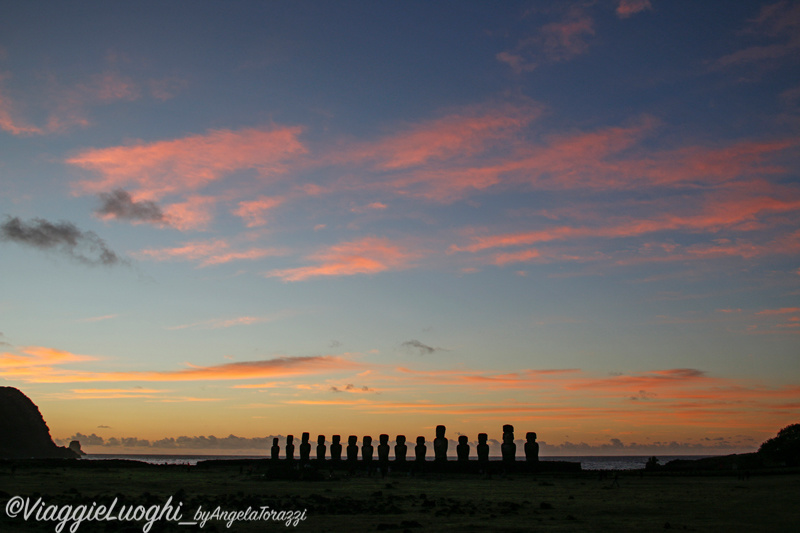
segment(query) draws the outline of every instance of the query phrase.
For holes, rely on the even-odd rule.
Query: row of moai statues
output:
[[[333,435],[330,447],[330,460],[341,461],[344,450],[348,462],[358,461],[359,451],[357,443],[357,436],[349,435],[346,449],[343,448],[340,435]],[[503,441],[501,445],[502,461],[513,463],[516,459],[516,445],[514,441],[514,429],[512,425],[503,425]],[[449,442],[445,436],[446,428],[440,424],[436,429],[436,437],[433,442],[434,458],[436,462],[443,462],[448,460],[447,454]],[[539,448],[536,433],[528,431],[524,448],[526,462],[538,462]],[[408,448],[405,435],[397,435],[394,450],[394,458],[397,463],[407,461]],[[381,433],[377,448],[378,462],[388,462],[390,450],[389,435]],[[481,432],[478,436],[477,453],[478,461],[483,462],[489,461],[489,452],[488,435]],[[457,460],[465,462],[470,458],[470,447],[467,436],[460,435],[456,446]],[[310,433],[304,432],[299,448],[300,462],[309,462],[311,455]],[[362,461],[368,462],[373,460],[375,450],[370,435],[362,438],[361,455]],[[418,436],[414,447],[415,461],[422,462],[426,460],[427,450],[425,436]],[[323,462],[326,458],[327,447],[324,434],[317,436],[316,459]],[[294,460],[295,445],[293,436],[286,436],[285,459]],[[280,454],[279,438],[275,437],[271,449],[271,458],[278,461]]]

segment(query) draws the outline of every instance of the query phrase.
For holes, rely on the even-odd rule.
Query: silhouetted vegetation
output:
[[[788,466],[796,466],[800,465],[800,424],[795,423],[785,427],[778,432],[777,436],[770,439],[761,444],[757,454],[770,461],[786,464]]]

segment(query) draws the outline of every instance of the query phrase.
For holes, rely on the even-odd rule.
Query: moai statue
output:
[[[317,461],[322,462],[325,460],[326,450],[327,448],[325,444],[325,435],[318,435],[317,442],[317,446],[316,451]]]
[[[379,463],[379,467],[382,478],[387,475],[389,467],[389,457],[390,447],[388,443],[389,439],[389,434],[381,434],[379,437],[379,444],[377,448]]]
[[[524,448],[527,462],[538,462],[539,460],[538,453],[539,455],[539,445],[536,441],[537,436],[535,432],[528,432],[526,435],[526,442]]]
[[[445,436],[446,428],[443,424],[436,427],[436,437],[434,440],[434,445],[435,461],[440,462],[447,461],[448,440]]]
[[[484,463],[489,461],[489,456],[490,448],[487,442],[489,436],[485,433],[479,433],[478,438],[477,453],[479,462]]]
[[[396,440],[396,444],[394,448],[395,454],[395,462],[406,462],[407,451],[406,438],[404,435],[397,435]]]
[[[502,458],[503,462],[514,462],[516,453],[516,445],[514,442],[514,429],[513,425],[503,425],[503,441],[501,448]]]
[[[275,461],[279,460],[280,450],[279,442],[279,438],[275,437],[273,439],[273,443],[271,447],[271,458],[274,462]]]
[[[470,446],[468,443],[468,437],[464,435],[460,435],[458,438],[458,444],[456,449],[459,462],[468,462],[469,458]]]
[[[374,449],[372,443],[372,439],[369,435],[362,438],[362,460],[366,463],[372,462],[373,457],[373,453]]]
[[[424,436],[418,436],[416,440],[415,453],[415,457],[417,462],[425,462],[427,447],[425,444],[425,440]]]
[[[331,460],[337,462],[341,460],[342,447],[341,442],[341,435],[333,435],[332,439],[332,443],[330,448],[331,456]]]
[[[310,458],[311,445],[309,441],[311,435],[307,432],[303,432],[301,439],[301,443],[299,447],[300,457],[300,461],[304,463],[308,462]]]
[[[357,436],[352,435],[348,437],[348,445],[346,449],[347,457],[348,462],[354,463],[358,461],[358,457]]]
[[[389,457],[390,447],[388,443],[389,439],[389,434],[381,434],[379,437],[379,444],[377,449],[379,461],[383,463],[388,463]]]
[[[286,458],[289,462],[294,460],[294,451],[295,447],[293,443],[293,435],[287,435],[286,440]]]

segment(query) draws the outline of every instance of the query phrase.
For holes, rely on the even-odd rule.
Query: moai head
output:
[[[468,437],[464,435],[462,435],[458,437],[458,441],[459,445],[464,445],[468,444]]]
[[[317,439],[318,446],[319,445],[324,445],[325,443],[325,436],[323,435],[319,435]]]
[[[308,443],[310,438],[310,434],[307,432],[303,432],[302,435],[302,443]]]
[[[438,425],[437,427],[436,425],[436,438],[445,438],[446,426],[442,425]]]
[[[507,443],[513,443],[514,439],[514,429],[513,425],[508,425],[508,424],[503,426],[503,441]]]
[[[279,438],[275,437],[273,439],[273,446],[278,446],[279,444]]]
[[[332,438],[332,442],[335,444],[339,444],[341,440],[341,436],[339,435],[333,435]]]
[[[348,445],[356,445],[357,441],[357,436],[353,435],[352,435],[348,437]]]
[[[397,445],[405,445],[406,441],[406,437],[403,435],[397,435],[396,440]]]
[[[287,435],[286,440],[286,444],[289,445],[293,444],[293,435]]]
[[[363,442],[363,446],[369,446],[372,444],[372,440],[371,436],[364,436],[362,442]]]
[[[535,432],[529,432],[526,434],[526,438],[527,442],[532,443],[536,441],[537,436]]]
[[[488,436],[486,433],[479,433],[478,436],[478,440],[479,444],[487,444]]]
[[[419,445],[425,445],[425,437],[423,436],[418,436],[416,439],[416,444]]]
[[[389,437],[389,435],[387,434],[381,434],[379,437],[380,444],[383,445],[388,445]]]

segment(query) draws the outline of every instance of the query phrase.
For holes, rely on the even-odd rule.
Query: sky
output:
[[[267,450],[267,437],[291,434],[435,436],[434,426],[444,424],[450,439],[483,433],[498,442],[504,424],[514,424],[517,439],[536,431],[544,454],[729,453],[753,450],[800,414],[800,2],[686,0],[287,2],[228,1],[44,2],[33,0],[0,6],[0,385],[18,387],[37,403],[55,439],[80,438],[88,451]]]

